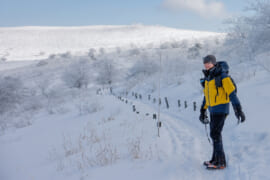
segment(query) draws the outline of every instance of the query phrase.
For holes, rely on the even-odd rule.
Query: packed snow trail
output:
[[[193,121],[194,116],[183,118],[182,116],[170,115],[167,109],[167,112],[161,111],[161,121],[163,125],[160,132],[162,141],[169,141],[170,146],[165,148],[170,149],[169,157],[163,157],[163,161],[169,162],[173,160],[177,164],[175,168],[177,168],[176,173],[180,171],[185,171],[186,177],[181,176],[181,179],[188,179],[191,177],[197,179],[204,177],[200,175],[207,173],[203,171],[207,171],[202,164],[205,159],[209,157],[209,153],[211,153],[211,149],[205,137],[204,133],[186,121]],[[158,111],[152,107],[137,100],[132,100],[134,106],[135,105],[141,116],[143,116],[147,113],[153,114]],[[225,172],[224,179],[227,177]],[[187,173],[188,170],[191,173]],[[130,98],[128,101],[131,102]]]
[[[71,114],[61,115],[52,115],[44,114],[40,117],[36,117],[36,121],[30,126],[23,128],[9,131],[0,137],[1,148],[0,151],[1,158],[5,163],[1,163],[1,168],[0,179],[8,180],[27,179],[77,180],[79,178],[87,180],[110,179],[151,179],[160,180],[211,179],[262,180],[269,179],[267,171],[267,165],[270,160],[269,152],[270,148],[270,140],[267,113],[263,108],[267,109],[270,104],[268,92],[270,85],[269,76],[263,75],[264,76],[241,85],[239,95],[248,118],[246,122],[237,126],[237,121],[232,111],[225,124],[223,134],[225,152],[228,162],[228,166],[225,170],[215,171],[207,171],[201,162],[209,159],[211,155],[212,149],[206,138],[204,127],[198,120],[198,111],[194,113],[191,108],[183,109],[169,109],[162,108],[161,113],[161,120],[163,125],[160,130],[161,138],[157,138],[156,121],[152,119],[151,115],[157,112],[157,107],[148,101],[135,100],[134,98],[128,97],[129,104],[122,103],[114,97],[105,94],[100,97],[102,104],[106,104],[105,109],[99,112],[85,116],[79,116],[75,110]],[[87,122],[94,120],[94,127],[98,130],[110,128],[116,132],[112,144],[127,135],[136,137],[140,135],[140,131],[147,131],[144,135],[146,145],[151,144],[150,140],[157,141],[159,150],[166,152],[161,154],[159,160],[153,159],[143,161],[134,161],[127,158],[108,166],[83,169],[83,172],[78,171],[57,171],[54,165],[54,161],[48,160],[48,154],[53,146],[57,147],[62,145],[62,133],[69,133],[75,137],[81,133]],[[114,116],[116,120],[105,124],[97,125],[103,117],[116,112],[122,116]],[[132,113],[132,106],[131,102],[135,105],[140,114]],[[122,135],[121,124],[127,127]],[[259,112],[253,110],[257,107],[261,107]],[[118,148],[121,150],[127,148],[122,146]],[[251,97],[250,94],[256,94],[256,97]],[[256,83],[256,88],[250,88]],[[112,113],[110,109],[117,109]],[[241,91],[244,87],[247,91]],[[255,118],[260,114],[261,118]],[[149,112],[149,116],[145,115]]]
[[[189,178],[200,179],[214,178],[221,179],[240,179],[238,180],[262,177],[263,180],[268,178],[262,174],[262,169],[259,173],[254,171],[255,167],[251,167],[250,163],[246,164],[242,162],[244,157],[251,159],[247,156],[253,156],[258,153],[256,147],[245,146],[246,142],[250,141],[255,142],[258,144],[269,138],[268,134],[260,133],[256,134],[255,136],[250,134],[241,134],[238,131],[239,126],[235,126],[236,121],[232,112],[231,115],[228,119],[227,126],[223,129],[231,128],[229,135],[226,129],[223,133],[226,155],[228,162],[228,166],[225,170],[217,171],[208,171],[202,164],[203,161],[210,159],[212,151],[212,147],[208,142],[204,130],[204,126],[198,121],[198,113],[195,113],[187,109],[180,112],[176,112],[173,110],[163,108],[161,111],[160,118],[162,125],[160,133],[161,135],[161,139],[169,141],[170,147],[165,147],[170,149],[170,154],[168,158],[164,157],[163,161],[171,162],[174,158],[173,162],[177,161],[177,164],[175,168],[178,167],[176,174],[180,171],[182,171],[181,179],[191,179]],[[151,105],[148,101],[144,101],[133,98],[127,101],[132,101],[138,111],[144,116],[144,114],[148,113],[152,114],[157,112],[158,105]],[[270,149],[268,144],[264,149]],[[183,174],[190,174],[188,176],[184,177]],[[177,179],[176,176],[171,179]],[[253,176],[250,171],[252,168],[252,170]],[[187,173],[189,169],[191,172]],[[244,145],[242,148],[241,145]]]

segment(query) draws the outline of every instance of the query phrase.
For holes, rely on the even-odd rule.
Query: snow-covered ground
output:
[[[158,46],[162,43],[187,39],[196,39],[204,37],[212,37],[222,34],[213,32],[193,31],[176,29],[160,26],[128,25],[130,26],[96,26],[74,27],[24,27],[0,28],[0,59],[3,58],[7,60],[33,60],[46,58],[53,54],[66,53],[68,52],[74,54],[86,54],[92,47],[98,51],[101,47],[108,51],[115,51],[116,48],[130,48],[139,47],[152,48]]]
[[[270,106],[270,74],[261,67],[249,62],[242,62],[230,61],[232,75],[238,83],[238,95],[247,118],[245,123],[238,125],[231,107],[231,113],[226,121],[223,133],[224,147],[228,161],[228,167],[221,171],[207,171],[201,162],[210,158],[212,149],[206,137],[205,128],[198,120],[199,114],[198,110],[202,99],[202,90],[199,83],[202,65],[194,61],[190,61],[186,64],[180,60],[185,69],[174,68],[182,72],[177,77],[163,69],[161,80],[161,95],[162,101],[160,117],[162,124],[160,131],[160,137],[157,136],[156,120],[152,118],[153,114],[158,112],[157,102],[153,104],[153,98],[158,98],[158,76],[151,76],[144,80],[120,82],[114,88],[114,96],[106,89],[96,92],[101,86],[93,82],[85,89],[67,88],[61,80],[62,74],[66,72],[70,66],[75,68],[72,63],[77,57],[72,58],[52,59],[42,61],[2,62],[0,70],[2,75],[20,77],[27,89],[25,102],[13,112],[8,114],[12,117],[4,116],[6,120],[1,119],[0,147],[0,179],[7,180],[29,179],[50,180],[81,180],[132,179],[176,180],[181,179],[237,179],[241,180],[250,179],[269,179],[267,170],[270,159],[270,133],[268,117],[268,110]],[[128,69],[136,58],[123,55],[116,60],[121,70]],[[183,54],[178,49],[166,51],[168,57],[166,62],[161,62],[164,66],[173,59]],[[94,67],[89,70],[93,76],[96,72],[97,64],[93,61]],[[136,99],[131,92],[136,92],[142,95],[142,99]],[[164,97],[167,97],[170,105],[168,110],[164,103]],[[128,88],[123,86],[137,81],[137,84]],[[193,102],[197,102],[197,111],[193,111]],[[181,108],[178,107],[177,100],[181,100]],[[31,53],[21,57],[33,57]],[[134,104],[136,108],[136,113],[131,109]],[[129,94],[123,94],[124,90],[128,90]],[[187,108],[184,107],[184,101],[187,101]],[[129,30],[124,27],[118,31]],[[123,37],[116,34],[115,39]],[[147,100],[150,93],[152,100]],[[113,41],[107,44],[114,46]],[[123,100],[117,99],[120,94]],[[178,77],[180,81],[172,81]],[[155,51],[149,50],[150,55]],[[38,99],[36,103],[34,96]],[[47,53],[51,53],[50,48]]]

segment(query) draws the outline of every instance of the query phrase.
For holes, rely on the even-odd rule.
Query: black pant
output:
[[[224,164],[226,165],[225,153],[224,152],[222,140],[222,131],[227,114],[211,114],[210,117],[211,118],[210,125],[210,135],[213,142],[213,151],[212,160],[218,163],[219,164]]]

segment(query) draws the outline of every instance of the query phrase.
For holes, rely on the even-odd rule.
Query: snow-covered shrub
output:
[[[93,97],[93,95],[86,92],[82,89],[81,89],[77,91],[78,96],[76,100],[75,98],[75,105],[78,110],[80,115],[89,114],[97,112],[104,108],[102,106],[99,102],[98,99]]]
[[[138,60],[131,68],[129,74],[129,78],[132,77],[138,76],[142,75],[143,77],[147,77],[152,75],[158,71],[159,69],[159,67],[157,63],[151,60],[143,59],[142,60]]]
[[[105,166],[113,164],[120,158],[118,153],[117,146],[107,141],[108,137],[103,133],[98,134],[94,128],[85,128],[83,133],[78,136],[80,137],[75,138],[68,135],[63,135],[63,142],[61,150],[57,152],[56,148],[53,148],[48,158],[54,161],[57,161],[57,170],[63,170],[67,168],[75,168],[78,170],[84,170],[85,168],[94,167]]]
[[[106,85],[111,86],[117,79],[119,75],[119,73],[116,68],[114,63],[113,60],[109,59],[103,59],[96,63],[95,66],[97,68],[98,76],[96,78],[96,82],[101,85],[106,86]]]
[[[24,89],[21,79],[14,77],[7,76],[7,77],[0,78],[0,129],[3,134],[5,130],[10,127],[14,127],[17,128],[26,126],[31,124],[30,119],[24,118],[24,116],[28,114],[26,113],[21,114],[23,113],[25,107],[21,108],[22,104],[24,103],[24,99],[25,97],[23,89]]]
[[[177,41],[173,41],[172,43],[171,41],[171,47],[174,48],[180,48],[181,47],[181,43]]]
[[[134,140],[132,140],[129,144],[129,152],[133,159],[139,159],[141,156],[141,142],[139,138],[138,138]]]
[[[188,58],[196,58],[200,56],[200,50],[202,49],[202,45],[199,43],[194,44],[192,47],[191,46],[188,50]]]
[[[165,42],[160,45],[160,49],[168,49],[172,48],[172,46],[170,42]]]
[[[92,76],[90,68],[90,64],[88,60],[86,59],[81,59],[77,61],[76,61],[69,66],[63,74],[62,77],[62,79],[68,87],[73,88],[87,88],[92,79],[91,76]]]
[[[120,55],[122,51],[120,47],[116,47],[116,52],[119,56]]]
[[[64,53],[59,56],[62,58],[66,58],[64,59],[68,58],[71,58],[72,57],[71,52],[67,51],[69,52]]]
[[[58,104],[57,101],[58,101],[60,96],[61,96],[61,91],[54,89],[50,89],[50,90],[46,92],[46,97],[47,103],[46,107],[48,112],[51,114],[55,113],[54,112],[54,110],[57,104]]]
[[[6,62],[7,60],[7,58],[5,57],[1,57],[0,60],[0,62]]]
[[[55,113],[56,108],[58,108],[59,107],[61,103],[60,102],[61,97],[65,96],[64,95],[63,93],[65,92],[63,88],[65,87],[54,87],[53,84],[53,80],[52,80],[48,78],[42,78],[42,80],[40,79],[35,81],[36,87],[37,97],[41,99],[39,100],[37,100],[36,104],[40,106],[41,106],[40,104],[42,103],[42,106],[51,114]],[[31,104],[32,103],[28,104],[31,105]],[[34,99],[33,97],[32,99]],[[37,99],[36,97],[35,99]],[[35,105],[34,103],[33,105]]]
[[[44,60],[40,60],[36,65],[37,67],[44,66],[48,64],[48,61]]]
[[[128,140],[128,150],[129,156],[130,156],[132,160],[150,160],[154,158],[155,155],[158,159],[158,155],[157,153],[154,149],[153,145],[145,145],[145,142],[144,142],[142,137],[137,137],[135,138],[130,139],[132,140]]]
[[[58,56],[55,54],[50,54],[48,58],[48,59],[52,59],[51,60],[56,58]]]
[[[95,157],[97,157],[93,161],[96,166],[102,166],[111,165],[115,163],[119,158],[118,152],[116,146],[109,143],[104,143],[106,144],[101,144],[99,145],[97,151],[96,149]]]
[[[99,53],[100,55],[104,55],[106,52],[105,48],[99,48]]]
[[[96,50],[93,48],[91,48],[88,53],[88,55],[92,60],[96,60]]]
[[[21,116],[19,117],[12,122],[14,127],[17,128],[22,128],[32,125],[32,121],[31,117],[27,116],[29,117],[25,116],[27,117],[23,116]]]
[[[0,114],[2,114],[6,112],[15,108],[16,108],[17,105],[21,103],[22,95],[21,93],[23,88],[23,84],[21,80],[19,78],[7,76],[8,77],[0,78]]]
[[[129,50],[129,55],[132,56],[138,56],[140,53],[140,49],[136,47],[133,48]]]

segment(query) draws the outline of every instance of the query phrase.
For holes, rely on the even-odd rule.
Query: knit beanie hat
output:
[[[203,58],[203,62],[204,64],[207,63],[211,63],[215,65],[216,63],[216,57],[213,55],[207,55],[207,56]]]

